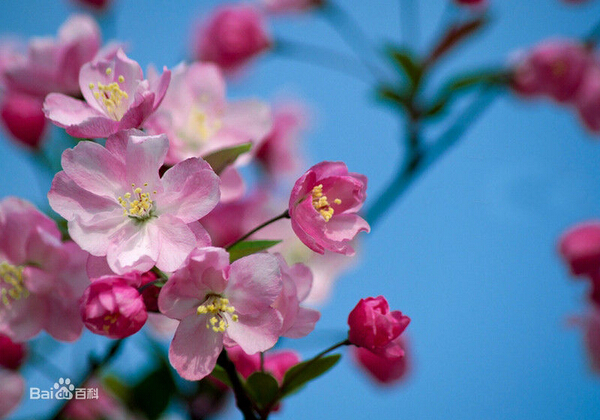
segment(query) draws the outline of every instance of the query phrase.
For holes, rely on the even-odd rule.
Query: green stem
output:
[[[218,357],[217,364],[225,370],[231,382],[235,397],[237,406],[243,414],[245,420],[259,420],[254,411],[253,405],[246,392],[240,380],[234,364],[229,358],[226,351],[224,349]]]
[[[289,211],[286,209],[283,213],[265,222],[253,229],[249,232],[226,247],[227,250],[229,250],[235,245],[245,240],[258,231],[272,223],[285,218],[290,218]]]
[[[88,369],[83,378],[78,384],[79,389],[80,388],[110,362],[111,362],[118,353],[124,342],[124,339],[120,339],[113,342],[103,357],[99,360],[90,359],[90,363]],[[63,417],[64,411],[69,400],[66,400],[51,419],[54,420],[59,420]]]
[[[443,133],[433,145],[421,155],[419,154],[408,157],[403,165],[401,165],[392,181],[378,197],[366,212],[366,219],[373,228],[390,208],[427,168],[437,161],[444,153],[458,141],[476,119],[481,116],[494,100],[498,91],[490,88],[485,88],[480,93],[447,131]]]

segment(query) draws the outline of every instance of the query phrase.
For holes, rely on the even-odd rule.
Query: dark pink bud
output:
[[[376,354],[367,349],[359,347],[355,347],[352,352],[355,362],[371,377],[377,382],[381,384],[391,384],[399,382],[405,378],[409,370],[409,361],[406,355],[399,357],[387,357]],[[400,345],[405,351],[405,345],[401,338],[397,338]]]
[[[137,289],[131,286],[122,277],[105,276],[98,279],[93,279],[91,284],[85,291],[80,304],[80,311],[82,319],[87,328],[97,334],[106,336],[115,339],[127,337],[139,331],[147,320],[147,312],[142,298]]]
[[[71,0],[83,6],[91,8],[97,11],[101,11],[105,10],[109,7],[112,2],[112,0]]]
[[[194,57],[201,60],[213,62],[226,70],[233,70],[245,64],[251,59],[270,47],[272,42],[265,28],[263,17],[259,11],[253,7],[245,5],[237,5],[218,8],[204,26],[200,27],[196,36]]]
[[[394,356],[398,357],[403,355],[403,351],[399,345],[394,341],[406,328],[410,322],[410,318],[404,315],[399,311],[390,311],[388,303],[382,295],[376,298],[369,297],[365,299],[361,299],[357,305],[350,313],[348,319],[348,323],[350,327],[349,334],[349,341],[356,346],[366,348],[378,354],[384,354],[390,357]]]
[[[596,275],[600,270],[600,221],[590,221],[573,227],[563,234],[559,242],[559,251],[561,255],[567,263],[572,273],[577,276],[584,275]]]
[[[13,137],[19,142],[31,148],[36,149],[38,148],[42,139],[46,125],[46,119],[42,107],[43,99],[25,94],[13,92],[11,92],[3,99],[0,113],[3,124]]]
[[[19,368],[25,360],[27,352],[27,346],[23,343],[15,343],[8,337],[0,333],[0,366],[4,367],[8,369],[15,370]]]
[[[147,312],[159,312],[158,305],[158,298],[161,288],[155,285],[147,285],[141,289],[141,294],[144,304],[146,308]]]

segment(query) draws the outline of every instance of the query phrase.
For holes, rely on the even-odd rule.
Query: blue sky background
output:
[[[600,411],[600,378],[590,374],[580,332],[566,326],[566,317],[584,312],[584,287],[570,279],[555,252],[557,236],[576,221],[600,217],[600,143],[588,134],[571,111],[544,101],[524,102],[507,93],[494,103],[457,145],[419,180],[365,239],[360,265],[341,279],[312,339],[290,343],[308,357],[343,336],[347,315],[361,297],[381,294],[413,319],[408,329],[413,370],[409,380],[389,390],[376,387],[346,358],[331,372],[289,400],[274,418],[299,419],[377,418],[418,419],[595,419]],[[333,71],[271,55],[261,58],[245,77],[228,88],[231,97],[257,96],[271,100],[286,91],[310,103],[316,116],[314,127],[304,141],[312,163],[324,160],[344,160],[351,170],[368,175],[370,198],[375,197],[391,177],[400,154],[398,143],[403,131],[397,116],[375,101],[372,86]],[[600,16],[600,1],[574,7],[557,0],[491,0],[494,19],[487,31],[445,62],[439,75],[478,65],[500,65],[514,51],[550,37],[582,37]],[[130,43],[129,55],[143,65],[173,66],[187,56],[191,24],[220,2],[179,0],[117,0],[112,15],[102,17],[105,39],[116,38]],[[29,0],[2,4],[0,31],[25,36],[53,34],[74,8],[66,1]],[[0,196],[21,195],[43,207],[49,179],[37,175],[26,152],[10,144],[3,133],[0,143]],[[339,0],[377,45],[400,40],[401,5],[410,0],[378,2]],[[316,44],[351,53],[341,40],[319,17],[278,18],[271,26],[276,37]],[[419,36],[412,36],[410,42],[422,49],[429,46],[445,8],[446,0],[417,0]],[[86,352],[66,345],[55,354],[46,355],[69,373],[85,362]],[[121,366],[140,364],[143,360],[143,342],[128,344]],[[29,386],[50,386],[52,382],[30,366],[26,369]],[[14,416],[20,419],[48,408],[30,403]],[[101,349],[106,341],[87,335],[82,346]],[[240,418],[234,410],[228,410],[223,418]]]

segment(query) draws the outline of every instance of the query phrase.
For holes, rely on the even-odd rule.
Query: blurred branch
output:
[[[246,392],[243,385],[240,380],[234,364],[229,358],[226,351],[222,350],[218,358],[217,363],[220,366],[225,370],[231,382],[234,393],[237,406],[244,416],[244,420],[259,420],[254,411],[253,405]]]
[[[90,361],[88,369],[84,375],[82,380],[79,381],[77,388],[81,388],[88,381],[113,360],[118,353],[122,346],[124,339],[120,339],[112,342],[104,356],[100,360],[96,360],[94,357],[90,357]],[[65,400],[56,413],[51,419],[54,420],[60,420],[63,416],[65,408],[70,400]]]
[[[386,74],[376,63],[379,58],[375,51],[376,51],[371,42],[355,20],[344,9],[340,7],[331,0],[327,0],[322,8],[320,9],[323,16],[333,29],[339,34],[342,39],[354,52],[364,65],[379,82],[387,79]]]
[[[365,72],[360,69],[364,68],[360,61],[357,61],[353,58],[330,49],[318,46],[277,38],[273,52],[287,58],[302,62],[311,64],[330,69],[339,72],[368,84],[372,84],[372,80],[365,79]]]
[[[484,112],[495,100],[499,90],[489,86],[484,88],[465,110],[458,116],[453,124],[422,154],[412,155],[409,150],[404,162],[399,169],[395,177],[391,182],[366,211],[366,219],[373,228],[380,219],[426,169],[434,163],[465,134],[468,129]],[[409,138],[416,135],[410,130],[410,122],[408,133]],[[409,140],[408,145],[415,141]]]

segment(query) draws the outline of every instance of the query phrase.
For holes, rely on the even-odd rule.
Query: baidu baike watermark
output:
[[[29,392],[29,396],[30,400],[69,400],[73,399],[80,400],[87,400],[98,399],[98,388],[76,388],[69,378],[61,378],[48,390],[35,387],[30,387]]]

